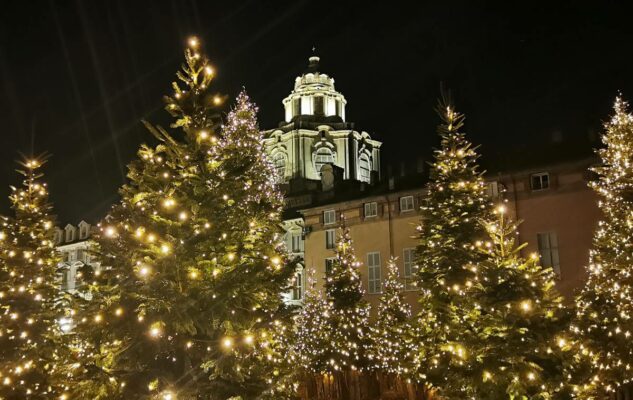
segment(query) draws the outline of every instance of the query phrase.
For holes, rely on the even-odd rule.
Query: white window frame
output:
[[[531,174],[530,177],[530,187],[532,191],[539,191],[546,190],[550,189],[551,185],[551,178],[549,172],[542,172],[540,173]],[[538,187],[536,187],[534,180],[535,178],[538,179]],[[544,179],[542,178],[546,178],[546,186],[544,186]]]
[[[367,202],[369,203],[364,203],[364,217],[367,218],[377,217],[378,215],[378,207],[377,202]]]
[[[334,229],[328,229],[326,230],[325,231],[325,243],[326,249],[330,250],[335,248],[336,246],[336,230]]]
[[[404,291],[412,291],[417,290],[417,286],[416,286],[413,272],[413,268],[415,264],[415,248],[404,248],[403,251],[403,269]]]
[[[323,166],[327,164],[334,164],[335,160],[334,152],[330,148],[326,147],[321,147],[316,150],[313,157],[314,159],[314,166],[317,174],[320,174]]]
[[[323,224],[326,225],[332,225],[336,223],[336,211],[332,209],[333,210],[327,210],[323,211]]]
[[[304,275],[305,268],[297,268],[293,278],[293,283],[291,293],[291,299],[295,301],[300,301],[304,299],[305,287],[305,282]]]
[[[368,284],[368,294],[378,294],[382,292],[381,279],[381,265],[380,252],[368,252],[367,255]],[[377,263],[374,262],[377,261]]]
[[[559,250],[560,246],[556,232],[551,231],[549,232],[541,232],[537,233],[537,245],[542,266],[550,268],[560,277],[561,272],[560,267],[560,259]]]
[[[292,253],[296,253],[304,251],[303,250],[303,241],[302,236],[300,232],[294,232],[290,233],[290,250]]]
[[[399,200],[400,208],[400,212],[409,212],[414,211],[415,207],[415,203],[414,198],[413,196],[401,196]],[[409,206],[410,203],[410,208]]]
[[[360,181],[369,183],[371,180],[371,163],[370,159],[368,155],[363,152],[359,157],[359,179]]]

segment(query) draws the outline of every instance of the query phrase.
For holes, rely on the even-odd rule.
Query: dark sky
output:
[[[633,30],[628,9],[616,2],[595,2],[591,7],[563,1],[534,2],[422,2],[414,7],[413,2],[239,1],[155,1],[16,1],[3,3],[0,19],[0,213],[8,209],[8,185],[19,180],[13,171],[18,154],[49,151],[53,156],[45,172],[60,221],[97,220],[117,198],[117,189],[124,180],[125,166],[134,156],[139,144],[152,140],[141,124],[140,119],[166,124],[170,121],[162,108],[161,95],[168,93],[188,35],[198,34],[217,71],[216,89],[233,97],[244,85],[260,107],[261,128],[273,128],[283,117],[281,101],[293,87],[294,78],[304,70],[313,45],[321,59],[322,71],[331,74],[348,101],[347,117],[382,141],[386,161],[398,163],[401,158],[430,157],[436,144],[434,107],[441,83],[452,90],[457,106],[467,115],[466,130],[474,142],[482,144],[483,160],[495,168],[504,168],[520,154],[525,158],[562,159],[590,153],[618,90],[633,99]]]

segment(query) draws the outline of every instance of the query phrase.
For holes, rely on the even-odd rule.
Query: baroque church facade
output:
[[[264,132],[265,147],[275,166],[281,183],[291,183],[291,181],[304,179],[318,181],[322,178],[321,172],[324,166],[330,165],[341,168],[344,180],[356,180],[369,183],[380,178],[380,148],[382,143],[371,138],[370,133],[354,130],[354,124],[346,121],[346,99],[340,92],[336,91],[333,78],[319,71],[319,57],[311,56],[307,70],[302,75],[296,78],[293,90],[283,101],[285,119],[275,128]]]

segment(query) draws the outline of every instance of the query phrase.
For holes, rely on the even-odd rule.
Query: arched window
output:
[[[334,164],[334,157],[332,151],[326,147],[322,147],[317,150],[314,156],[315,169],[319,174],[324,164]]]
[[[363,182],[370,182],[371,170],[371,163],[368,155],[364,153],[362,153],[359,158],[359,180]]]
[[[273,158],[273,162],[276,175],[276,178],[278,182],[283,182],[284,178],[285,178],[286,162],[286,158],[284,154],[282,153],[276,153]]]

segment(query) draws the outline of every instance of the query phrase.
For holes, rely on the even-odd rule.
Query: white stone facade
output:
[[[367,132],[354,130],[353,124],[346,122],[345,108],[347,103],[343,95],[335,90],[334,79],[325,74],[318,72],[319,57],[311,57],[308,71],[296,79],[294,89],[283,101],[285,113],[285,119],[277,129],[272,129],[264,132],[266,149],[277,169],[279,181],[283,183],[295,178],[302,178],[310,180],[320,180],[320,170],[324,164],[331,164],[343,169],[343,179],[372,183],[372,174],[376,179],[380,179],[380,148],[382,143],[372,139]]]

